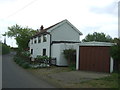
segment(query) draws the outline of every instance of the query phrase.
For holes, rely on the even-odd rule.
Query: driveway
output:
[[[64,72],[53,74],[49,74],[48,77],[53,78],[59,81],[61,81],[67,83],[79,83],[85,81],[96,79],[108,76],[111,74],[101,73],[94,72],[80,71],[71,71],[69,72]]]
[[[29,72],[28,72],[24,69],[18,66],[13,60],[14,53],[10,53],[12,54],[4,55],[3,54],[2,63],[2,88],[54,88],[54,86],[47,82],[41,79],[36,77]]]

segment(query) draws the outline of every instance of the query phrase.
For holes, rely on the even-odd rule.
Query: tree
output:
[[[0,43],[0,55],[6,54],[10,53],[10,47],[5,44],[1,42]]]
[[[30,28],[26,27],[24,28],[16,24],[17,25],[14,25],[10,27],[8,27],[9,31],[7,33],[6,31],[4,35],[3,33],[3,36],[6,35],[9,37],[15,37],[18,47],[20,50],[26,50],[24,49],[28,48],[28,43],[30,39],[30,37],[34,35],[37,31],[34,30]]]
[[[89,34],[85,37],[86,38],[81,41],[86,42],[93,41],[104,42],[112,42],[112,38],[108,35],[103,34],[105,33],[100,33],[94,32],[93,34]]]
[[[111,55],[115,61],[116,65],[115,69],[116,68],[118,70],[120,70],[120,39],[114,38],[114,42],[117,44],[111,47]]]

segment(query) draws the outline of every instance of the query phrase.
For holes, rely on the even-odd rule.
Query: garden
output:
[[[20,66],[26,69],[29,68],[35,68],[33,69],[37,68],[41,68],[50,67],[50,62],[51,58],[47,56],[42,56],[38,55],[36,58],[32,58],[30,53],[27,51],[23,51],[25,52],[17,52],[17,53],[14,57],[14,61]]]

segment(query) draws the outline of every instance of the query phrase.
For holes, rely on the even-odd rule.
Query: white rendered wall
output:
[[[43,42],[43,36],[41,36],[41,43],[38,43],[38,37],[37,37],[37,43],[36,44],[34,43],[34,39],[33,39],[33,44],[31,44],[31,42],[30,42],[30,50],[33,49],[33,54],[31,55],[34,59],[37,55],[43,55],[43,49],[46,49],[46,55],[49,56],[49,51],[50,51],[50,35],[47,34],[47,42]],[[31,40],[30,41],[31,41]]]
[[[58,27],[53,30],[52,31],[51,33],[52,37],[52,41],[80,41],[80,37],[79,33],[74,30],[71,26],[66,23],[62,24],[62,25]]]
[[[70,43],[72,44],[68,43],[59,43],[57,44],[53,44],[52,47],[52,52],[51,56],[56,58],[57,60],[56,65],[61,66],[68,66],[67,60],[65,58],[63,52],[63,50],[68,49],[72,49],[70,48],[75,49],[76,49],[76,47],[75,43]]]

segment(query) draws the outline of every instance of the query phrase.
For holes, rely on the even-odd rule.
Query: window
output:
[[[31,39],[31,44],[33,44],[33,39]]]
[[[43,42],[46,42],[47,40],[47,35],[43,35]]]
[[[31,54],[33,54],[33,49],[31,49]]]
[[[41,37],[38,37],[38,43],[41,43]]]
[[[35,38],[34,43],[37,43],[37,40]]]
[[[46,56],[46,49],[43,49],[43,56]]]

